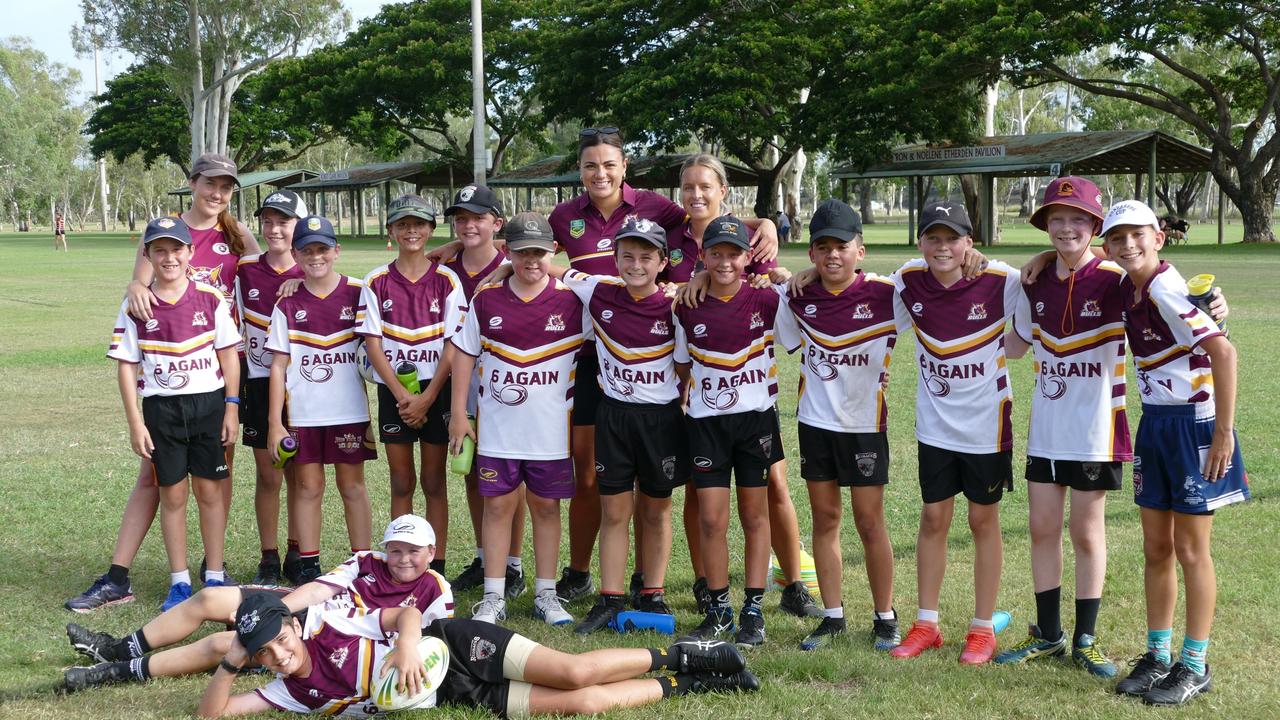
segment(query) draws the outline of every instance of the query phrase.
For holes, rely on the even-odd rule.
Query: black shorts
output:
[[[963,492],[968,500],[980,505],[990,505],[1001,501],[1004,490],[1013,491],[1011,460],[1011,451],[982,454],[965,453],[918,443],[919,479],[924,503],[940,502]]]
[[[437,692],[438,703],[487,708],[500,717],[507,716],[507,697],[511,682],[503,675],[504,657],[515,632],[499,625],[465,619],[445,619],[432,622],[423,633],[444,640],[449,649],[449,670]]]
[[[448,429],[448,418],[451,400],[451,381],[446,381],[435,401],[428,408],[425,421],[421,427],[415,429],[405,424],[399,413],[394,396],[385,384],[377,383],[379,439],[384,444],[408,444],[420,441],[436,445],[447,445],[449,440]]]
[[[269,377],[246,379],[242,385],[240,419],[243,427],[242,436],[242,444],[255,449],[266,449],[269,426],[268,414],[269,404]]]
[[[143,397],[142,407],[143,419],[154,445],[152,460],[158,485],[162,487],[172,486],[190,475],[206,479],[221,480],[230,476],[221,437],[221,433],[225,410],[225,393],[221,389],[204,393],[168,396]]]
[[[801,422],[797,425],[802,479],[809,481],[836,481],[840,487],[887,485],[888,481],[889,451],[886,432],[864,433],[845,433],[814,427]]]
[[[600,495],[612,495],[631,491],[638,485],[640,492],[653,498],[669,498],[674,488],[688,482],[690,468],[687,433],[684,416],[678,400],[664,405],[619,402],[604,396],[597,415],[595,442],[595,468]]]
[[[595,426],[598,408],[604,394],[599,383],[599,365],[594,342],[589,342],[582,345],[578,355],[575,373],[574,400],[571,416],[572,426]]]
[[[1123,472],[1122,462],[1116,461],[1090,461],[1056,460],[1028,455],[1024,478],[1030,482],[1061,485],[1072,489],[1084,491],[1104,491],[1121,489]]]
[[[700,418],[690,418],[688,422],[690,455],[692,459],[694,484],[696,488],[729,487],[731,475],[739,487],[766,487],[768,483],[768,471],[771,465],[783,459],[784,453],[776,408]]]

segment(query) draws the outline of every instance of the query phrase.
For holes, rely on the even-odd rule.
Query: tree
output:
[[[205,152],[227,153],[230,116],[235,93],[248,78],[275,61],[303,50],[311,41],[330,39],[347,26],[349,17],[338,0],[220,0],[153,3],[148,0],[81,0],[84,24],[75,29],[77,45],[82,51],[94,47],[111,47],[124,50],[160,68],[171,91],[182,100],[189,116],[190,161]]]

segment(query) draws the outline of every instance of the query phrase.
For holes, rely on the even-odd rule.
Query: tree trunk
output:
[[[191,125],[190,129],[191,149],[191,162],[193,163],[204,151],[206,99],[204,92],[204,76],[199,27],[199,0],[188,0],[188,40],[194,60],[191,76],[192,90]]]
[[[769,169],[755,168],[758,176],[756,198],[753,209],[756,218],[772,218],[771,209],[773,197],[781,167],[776,164]]]
[[[1244,202],[1237,204],[1241,212],[1244,229],[1243,242],[1250,243],[1275,243],[1277,239],[1274,233],[1272,211],[1276,197],[1276,189],[1273,184],[1268,190],[1265,182],[1252,181],[1247,183],[1242,183],[1241,192]]]
[[[985,236],[985,229],[982,225],[980,176],[976,175],[966,174],[960,176],[961,189],[963,194],[967,213],[971,221],[973,230],[972,235],[974,246],[981,245]]]
[[[872,181],[868,179],[864,179],[859,185],[860,214],[864,225],[876,223],[875,222],[872,212]]]

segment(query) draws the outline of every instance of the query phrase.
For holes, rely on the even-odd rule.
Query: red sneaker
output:
[[[910,658],[919,656],[925,649],[936,649],[941,647],[944,641],[937,623],[917,620],[903,639],[900,644],[890,651],[890,656],[897,658]]]
[[[966,637],[963,651],[958,658],[960,663],[972,665],[980,665],[991,661],[997,649],[996,637],[990,628],[971,628]]]

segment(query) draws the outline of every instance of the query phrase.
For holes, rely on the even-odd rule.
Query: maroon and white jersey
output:
[[[630,403],[665,404],[679,399],[679,382],[675,372],[674,349],[675,337],[672,301],[660,290],[645,298],[634,298],[623,281],[617,277],[587,275],[570,269],[564,278],[565,284],[574,291],[586,307],[592,324],[603,392],[614,400]]]
[[[778,287],[788,312],[780,313],[776,330],[778,341],[790,352],[801,351],[801,380],[797,419],[809,426],[844,433],[869,433],[887,431],[887,409],[884,385],[898,331],[894,313],[894,280],[859,271],[850,286],[838,294],[831,294],[819,281],[808,285],[795,297],[790,297],[782,286]]]
[[[210,286],[189,281],[186,290],[175,303],[160,301],[152,308],[152,320],[141,321],[128,314],[128,301],[122,302],[106,357],[142,366],[137,388],[141,396],[197,394],[223,389],[225,384],[216,351],[238,345],[241,339],[222,293]]]
[[[384,659],[394,648],[395,630],[384,631],[381,626],[381,610],[366,612],[360,609],[328,610],[319,605],[308,609],[301,639],[310,657],[312,670],[306,678],[282,676],[253,692],[278,710],[302,713],[318,713],[335,716],[362,717],[382,713],[372,698],[379,682]],[[424,708],[436,705],[434,696],[417,707]]]
[[[233,253],[220,223],[213,227],[205,229],[188,228],[193,242],[193,253],[188,266],[188,275],[191,279],[214,287],[220,291],[229,303],[234,303],[234,285],[237,273],[238,256]]]
[[[1007,372],[1003,333],[1022,292],[1019,271],[999,261],[991,261],[986,271],[973,280],[961,280],[946,288],[930,273],[923,258],[908,261],[895,275],[900,316],[909,317],[916,335],[916,360],[918,371],[916,434],[919,441],[940,448],[972,454],[985,454],[1012,450],[1011,412],[1012,394]]]
[[[286,378],[286,400],[288,423],[294,427],[317,427],[365,422],[369,420],[368,401],[364,382],[356,365],[356,313],[364,284],[346,276],[339,276],[338,286],[325,297],[318,297],[301,285],[292,297],[281,299],[273,310],[268,335],[267,350],[290,357]]]
[[[474,273],[467,271],[463,264],[461,249],[454,257],[444,262],[444,266],[453,272],[461,283],[465,297],[468,303],[473,296],[480,282],[499,267],[508,262],[507,256],[500,251],[487,266],[478,272]]]
[[[633,216],[652,220],[663,227],[669,237],[679,232],[687,216],[683,208],[655,192],[635,189],[625,183],[621,186],[622,201],[607,220],[592,203],[588,193],[558,204],[548,218],[557,243],[565,249],[573,269],[592,275],[617,275],[617,269],[614,254],[614,237],[628,217]]]
[[[429,381],[436,373],[446,341],[457,329],[467,305],[467,299],[461,282],[452,271],[438,264],[432,264],[425,274],[416,281],[412,281],[401,273],[393,262],[375,269],[365,278],[360,307],[357,311],[359,335],[380,337],[385,356],[394,368],[406,361],[415,364],[419,381]],[[374,373],[376,383],[383,384],[382,378]]]
[[[777,390],[777,370],[773,352],[774,330],[778,315],[786,310],[777,292],[771,288],[756,289],[743,282],[737,293],[729,299],[709,296],[697,308],[677,307],[675,362],[691,364],[691,386],[686,414],[692,418],[766,410],[774,407]]]
[[[668,233],[668,265],[664,272],[666,282],[687,283],[695,272],[703,266],[700,258],[701,248],[700,241],[693,237],[691,223],[686,221],[673,233]],[[744,271],[744,277],[753,274],[765,274],[778,266],[776,260],[764,262],[751,260]]]
[[[55,219],[55,235],[65,235],[65,219],[61,216],[57,216]]]
[[[243,256],[238,263],[236,274],[236,302],[243,320],[243,328],[248,374],[248,378],[268,378],[272,358],[266,347],[267,332],[280,285],[288,279],[302,279],[304,274],[300,266],[296,264],[286,271],[278,271],[268,263],[264,254]]]
[[[491,457],[530,460],[555,460],[569,457],[570,418],[577,355],[589,330],[582,303],[566,284],[552,278],[540,294],[525,302],[510,289],[509,278],[500,285],[488,285],[478,289],[459,331],[451,340],[458,350],[479,359],[478,452]]]
[[[1200,346],[1205,340],[1222,334],[1212,319],[1189,301],[1185,281],[1171,264],[1161,261],[1159,268],[1136,296],[1133,280],[1126,275],[1120,286],[1127,303],[1125,328],[1134,359],[1142,402],[1157,405],[1198,404],[1198,416],[1213,416],[1214,391],[1210,358]]]
[[[398,607],[414,607],[422,612],[424,628],[435,620],[453,617],[454,603],[449,582],[429,568],[415,583],[400,583],[394,579],[387,567],[385,554],[377,551],[361,551],[331,571],[315,580],[342,592],[324,603],[325,609],[356,608],[368,610]]]
[[[1061,279],[1051,267],[1041,274],[1035,284],[1024,287],[1024,296],[1015,308],[1014,329],[1022,339],[1031,344],[1036,381],[1032,400],[1027,455],[1052,459],[1099,462],[1132,461],[1133,455],[1126,413],[1125,344],[1123,313],[1125,305],[1121,288],[1124,271],[1114,263],[1094,257],[1074,272],[1074,278]]]

